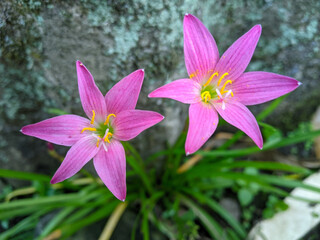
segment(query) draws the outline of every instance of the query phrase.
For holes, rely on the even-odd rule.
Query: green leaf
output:
[[[147,189],[149,193],[152,193],[153,191],[150,181],[147,174],[146,173],[142,166],[136,161],[134,157],[130,156],[127,156],[126,160],[133,169],[140,177],[143,183]]]
[[[179,194],[180,199],[183,204],[190,208],[203,224],[204,226],[207,230],[210,235],[213,239],[222,239],[223,233],[222,227],[218,224],[218,222],[213,219],[208,213],[193,202],[189,199]]]
[[[254,197],[252,193],[248,189],[244,188],[242,188],[237,192],[239,201],[242,206],[246,206],[250,204],[252,201]]]
[[[250,168],[268,170],[274,170],[290,172],[300,174],[306,175],[311,173],[311,171],[305,168],[299,167],[277,162],[250,161],[221,162],[217,163],[213,162],[209,162],[208,160],[204,160],[192,169],[192,171],[188,171],[184,173],[187,178],[200,177],[202,178],[208,176],[215,176],[216,172],[229,169],[244,168]]]
[[[25,218],[6,231],[0,234],[0,239],[12,239],[13,236],[19,235],[23,232],[27,230],[35,228],[35,227],[38,222],[39,217],[50,211],[50,210],[48,207],[47,209],[43,209],[41,210],[35,211],[35,213]]]
[[[207,204],[211,209],[222,217],[238,234],[243,239],[245,238],[247,234],[245,230],[237,220],[226,210],[217,202],[215,200],[208,197],[198,192],[188,190],[187,193],[194,197],[199,201],[204,204]]]
[[[56,108],[48,108],[47,111],[49,114],[58,115],[62,115],[69,114],[69,113],[60,109]]]
[[[46,175],[39,174],[33,173],[24,172],[20,171],[16,171],[5,169],[0,169],[0,177],[10,178],[26,180],[30,180],[32,181],[36,180],[41,181],[50,182],[51,177]]]
[[[69,224],[64,224],[60,229],[62,233],[62,238],[60,239],[66,239],[70,236],[72,235],[80,229],[84,228],[84,227],[94,223],[110,215],[114,209],[119,203],[117,200],[115,200],[111,202],[105,202],[105,205],[96,209],[95,211],[88,216],[76,222]]]
[[[42,239],[55,229],[58,225],[59,224],[69,215],[75,210],[75,207],[67,207],[63,209],[59,212],[59,213],[55,215],[45,227],[42,231],[40,237],[39,235],[39,239]]]
[[[273,149],[282,147],[286,146],[305,141],[309,139],[312,139],[320,135],[320,130],[315,130],[317,131],[311,131],[306,133],[300,134],[293,136],[274,142],[270,144],[265,144],[262,150],[261,150],[257,147],[252,147],[243,149],[229,150],[224,150],[202,151],[198,151],[197,153],[202,155],[205,156],[214,158],[219,157],[237,157],[249,155],[258,152]]]

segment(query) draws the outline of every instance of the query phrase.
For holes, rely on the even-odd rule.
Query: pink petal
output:
[[[114,122],[114,137],[119,140],[123,141],[127,141],[135,137],[143,131],[158,123],[165,118],[157,112],[140,110],[127,110],[129,111],[124,111],[118,114],[117,115]]]
[[[218,115],[216,111],[212,105],[203,103],[204,102],[200,102],[195,104],[191,104],[189,110],[189,127],[186,141],[185,146],[185,150],[187,155],[191,154],[195,152],[202,147],[205,142],[210,138],[216,129],[219,121]]]
[[[127,110],[135,109],[143,81],[144,77],[144,70],[140,69],[132,73],[124,78],[111,88],[105,97],[105,101],[107,106],[108,113],[116,114],[122,111]]]
[[[241,75],[233,84],[229,85],[233,92],[236,100],[240,102],[245,105],[253,105],[263,103],[277,98],[292,91],[297,88],[301,84],[296,80],[289,77],[273,73],[263,72],[249,72]]]
[[[25,126],[20,130],[23,134],[35,137],[52,143],[66,146],[70,146],[74,144],[81,138],[84,136],[81,131],[84,127],[88,127],[90,124],[89,120],[79,116],[73,115],[62,115],[45,120],[37,123]]]
[[[232,125],[243,131],[245,133],[253,140],[260,149],[262,149],[263,145],[263,141],[261,133],[259,127],[255,118],[252,113],[248,110],[249,109],[239,102],[234,101],[230,101],[225,103],[225,110],[222,109],[222,103],[217,103],[216,102],[214,106],[223,119]]]
[[[71,147],[62,163],[52,178],[51,183],[54,184],[62,181],[73,176],[75,174],[90,160],[96,155],[99,150],[101,146],[97,147],[96,145],[97,139],[92,136],[87,136],[82,138],[76,143]]]
[[[97,118],[101,121],[103,121],[105,117],[106,111],[106,107],[103,95],[102,94],[96,85],[93,78],[91,74],[83,64],[79,61],[77,61],[76,64],[77,67],[78,85],[80,97],[84,111],[89,118],[92,118],[93,114],[92,110],[94,110],[96,114],[96,118]]]
[[[125,152],[123,147],[120,142],[113,140],[107,147],[107,152],[102,148],[99,152],[94,158],[93,163],[94,161],[94,166],[100,178],[115,197],[122,201],[125,201],[126,195],[126,163]]]
[[[190,77],[198,82],[200,82],[204,76],[213,71],[219,59],[219,54],[218,49],[216,43],[214,39],[208,30],[199,19],[190,14],[186,14],[184,18],[184,22],[183,26],[184,32],[184,48],[185,62],[188,73]]]
[[[201,101],[200,93],[201,89],[201,88],[200,84],[192,80],[188,79],[180,79],[167,84],[155,90],[147,96],[153,98],[153,97],[162,98],[168,98],[176,100],[185,103],[189,104],[194,103]]]
[[[262,29],[260,25],[257,25],[252,28],[229,47],[229,49],[223,54],[218,63],[215,70],[219,73],[219,77],[220,76],[228,71],[229,75],[225,77],[224,81],[228,79],[233,80],[237,79],[245,70],[251,59],[261,34]]]

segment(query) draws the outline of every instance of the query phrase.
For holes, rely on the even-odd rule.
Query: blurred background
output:
[[[71,1],[1,0],[0,6],[0,168],[52,175],[60,164],[57,160],[49,156],[46,142],[22,135],[19,131],[23,125],[37,122],[65,112],[84,116],[78,93],[75,60],[81,60],[91,72],[103,95],[117,82],[136,69],[144,68],[146,73],[137,108],[147,110],[157,111],[167,117],[164,121],[143,133],[131,142],[143,157],[164,149],[175,142],[184,128],[189,106],[167,99],[148,99],[146,95],[156,88],[175,79],[187,77],[183,53],[183,18],[185,13],[190,13],[198,17],[205,25],[215,38],[221,55],[234,41],[256,24],[262,24],[262,35],[247,71],[255,70],[273,72],[292,77],[303,83],[298,89],[289,95],[265,121],[285,133],[307,126],[320,103],[320,33],[320,0],[279,1],[265,0],[167,1],[156,0],[112,1],[83,0]],[[314,152],[298,146],[281,152],[287,154],[294,153],[295,157],[294,161],[314,161]],[[26,182],[13,179],[0,178],[0,190],[9,186],[14,189],[25,186]],[[237,129],[230,126],[223,126],[216,131],[232,133]],[[255,115],[265,108],[267,104],[250,107]],[[59,154],[64,155],[68,149],[64,147],[53,146]],[[90,172],[92,167],[90,162],[87,167]]]

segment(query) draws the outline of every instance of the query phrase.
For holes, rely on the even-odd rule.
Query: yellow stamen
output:
[[[214,72],[216,73],[212,74],[205,84],[203,86],[205,87],[210,83],[213,78],[213,77],[218,76],[218,72]]]
[[[93,124],[94,122],[95,116],[95,112],[96,111],[92,110],[93,115],[90,123]]]
[[[224,84],[220,91],[221,91],[221,94],[223,94],[225,88],[228,83],[232,84],[232,81],[231,80],[227,80]]]
[[[104,125],[107,125],[109,122],[109,120],[111,116],[116,117],[116,115],[114,114],[109,114],[107,117],[106,121],[105,121]]]
[[[222,92],[220,93],[222,94],[227,93],[229,91],[225,90]],[[230,94],[233,98],[234,95],[233,92],[231,90]]]
[[[109,138],[111,138],[113,134],[109,132],[108,132],[104,139],[104,141],[108,142],[109,143],[110,143]]]
[[[227,71],[226,73],[223,74],[220,78],[218,82],[217,86],[219,86],[222,80],[225,76],[229,75]]]
[[[96,131],[96,128],[95,128],[86,127],[85,129],[84,127],[81,131],[81,133],[82,133],[87,130],[90,131]]]
[[[206,101],[204,102],[206,103],[211,100],[211,96],[209,92],[210,91],[204,91],[201,95],[202,100]]]
[[[97,139],[96,147],[99,147],[100,138]]]

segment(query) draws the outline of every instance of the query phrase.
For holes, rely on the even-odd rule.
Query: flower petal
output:
[[[200,82],[204,76],[208,74],[208,72],[213,70],[219,59],[219,54],[218,49],[216,43],[214,39],[208,30],[199,19],[190,14],[186,14],[184,18],[183,28],[184,30],[184,48],[185,62],[188,73],[190,77],[198,82]]]
[[[160,122],[164,117],[160,114],[156,112],[151,111],[137,110],[127,110],[129,111],[124,111],[118,114],[114,122],[114,137],[119,140],[123,141],[127,141],[135,137],[143,131]]]
[[[100,119],[100,121],[103,121],[106,113],[106,107],[103,95],[102,94],[96,85],[93,78],[91,74],[83,64],[79,61],[77,61],[76,64],[77,67],[78,85],[80,97],[84,111],[89,118],[92,118],[93,114],[92,110],[94,110],[96,114],[96,118]]]
[[[185,150],[187,155],[191,154],[197,151],[212,135],[216,129],[219,121],[218,115],[216,111],[212,105],[203,103],[204,102],[200,102],[195,104],[191,104],[189,110],[189,127],[186,141],[185,146]]]
[[[262,31],[261,25],[256,25],[252,28],[229,47],[227,51],[223,54],[218,63],[215,70],[219,73],[219,76],[227,72],[230,74],[223,80],[225,81],[228,79],[233,80],[237,79],[245,70],[251,59],[259,39]]]
[[[249,109],[239,102],[234,101],[230,101],[225,103],[225,107],[224,111],[222,108],[222,104],[215,102],[214,106],[223,119],[232,125],[243,131],[245,133],[253,140],[260,149],[262,149],[263,145],[263,141],[261,133],[257,122],[255,118],[251,112],[250,113]]]
[[[62,115],[45,120],[37,123],[25,126],[20,130],[23,134],[35,137],[52,143],[66,146],[70,146],[76,143],[79,139],[83,137],[81,131],[84,127],[88,127],[90,124],[89,120],[79,116],[73,115]]]
[[[106,95],[105,98],[108,113],[116,114],[122,111],[127,110],[135,109],[138,99],[143,81],[144,77],[144,70],[140,69],[132,73],[124,78],[112,87]]]
[[[126,163],[125,152],[123,147],[120,142],[113,140],[107,147],[107,151],[101,149],[98,154],[93,158],[94,166],[100,178],[115,197],[122,201],[125,201],[126,195]]]
[[[73,176],[75,174],[90,160],[96,155],[99,150],[101,146],[97,147],[96,144],[96,139],[92,136],[87,136],[82,138],[70,148],[65,158],[51,180],[51,183],[54,184],[62,181]]]
[[[148,95],[148,97],[155,98],[153,97],[162,98],[168,98],[176,100],[181,102],[189,104],[194,103],[201,101],[200,93],[201,89],[201,88],[200,84],[192,80],[188,79],[180,79],[167,84],[155,90]]]
[[[290,92],[297,88],[301,83],[294,79],[289,77],[273,73],[265,72],[249,72],[243,74],[231,85],[229,85],[233,92],[236,100],[240,102],[245,105],[253,105],[263,103],[272,100]]]

